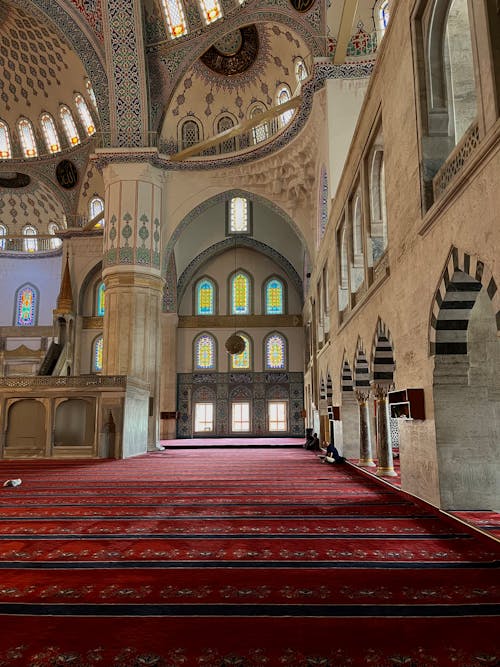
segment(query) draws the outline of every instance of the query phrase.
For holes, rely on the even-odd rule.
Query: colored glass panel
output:
[[[102,371],[103,365],[103,338],[101,335],[96,341],[94,345],[94,371],[98,372]]]
[[[245,342],[245,349],[239,354],[231,355],[231,365],[232,369],[237,370],[246,370],[250,369],[250,341],[245,335],[239,334]]]
[[[86,130],[86,131],[89,136],[95,133],[95,125],[87,105],[82,95],[79,94],[75,96],[75,103],[79,117]]]
[[[25,287],[19,292],[17,302],[16,326],[34,326],[36,323],[36,292],[30,287]]]
[[[103,282],[99,286],[97,292],[97,316],[104,316],[105,310],[105,286]]]
[[[37,156],[37,149],[32,125],[30,121],[26,119],[21,119],[18,124],[19,134],[23,150],[24,157],[33,157]]]
[[[285,340],[280,334],[273,334],[266,339],[266,368],[273,370],[280,370],[285,369]]]
[[[26,226],[23,230],[23,234],[25,237],[23,241],[23,248],[25,252],[36,252],[38,249],[38,242],[36,236],[38,231],[34,227],[30,226]]]
[[[40,121],[47,149],[51,153],[56,153],[60,151],[60,144],[59,139],[53,118],[48,114],[42,114]]]
[[[70,145],[78,145],[80,141],[79,135],[73,117],[69,108],[65,106],[61,106],[60,111],[60,116],[66,135],[68,141]]]
[[[99,197],[94,197],[90,200],[89,207],[89,215],[91,221],[96,217],[102,212],[104,211],[104,201]],[[104,227],[104,219],[102,219],[94,226],[99,227]]]
[[[164,12],[168,25],[171,38],[177,38],[187,34],[187,25],[182,5],[179,0],[162,0]]]
[[[212,336],[203,333],[196,341],[195,356],[195,365],[198,370],[209,370],[215,368],[215,342]]]
[[[283,303],[284,303],[283,294],[283,284],[278,279],[272,279],[267,283],[266,290],[266,314],[283,314],[284,310]]]
[[[196,311],[198,315],[214,315],[214,287],[212,282],[207,279],[204,279],[198,283],[197,290],[197,307]]]
[[[248,232],[248,201],[244,198],[238,197],[231,199],[230,210],[230,231],[238,233]]]
[[[249,314],[250,310],[249,305],[249,278],[242,273],[237,273],[232,280],[232,314]]]
[[[11,153],[10,140],[8,127],[5,122],[0,122],[0,159],[11,158]]]
[[[218,0],[200,0],[201,5],[204,18],[207,24],[214,22],[222,16],[221,8]]]

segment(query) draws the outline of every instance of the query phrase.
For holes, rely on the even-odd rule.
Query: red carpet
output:
[[[247,449],[172,450],[124,461],[59,462],[23,461],[0,462],[1,478],[22,477],[22,487],[0,490],[0,666],[72,667],[349,667],[474,667],[499,665],[498,618],[500,613],[498,577],[499,544],[430,509],[348,466],[326,466],[302,449]]]

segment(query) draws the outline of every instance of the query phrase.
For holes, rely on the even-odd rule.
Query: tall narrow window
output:
[[[76,94],[74,99],[78,114],[83,125],[89,137],[95,133],[95,125],[87,105],[82,95],[80,94]]]
[[[277,278],[270,278],[265,285],[265,314],[270,315],[284,314],[284,286],[282,281]]]
[[[79,135],[72,114],[70,110],[67,106],[60,106],[60,116],[65,132],[68,142],[71,146],[78,145],[80,141]]]
[[[195,294],[196,294],[196,306],[195,311],[197,315],[214,315],[215,311],[215,286],[212,280],[208,278],[203,278],[197,282]]]
[[[287,401],[268,401],[268,423],[269,431],[288,431],[287,420]]]
[[[8,231],[6,226],[0,224],[0,250],[5,250],[7,243],[7,235]]]
[[[183,36],[187,34],[187,25],[182,4],[179,0],[162,0],[162,2],[164,13],[169,29],[170,36],[174,39]]]
[[[194,368],[197,370],[216,370],[216,343],[214,337],[209,334],[205,333],[200,335],[195,339],[194,350]]]
[[[250,278],[244,273],[240,271],[234,274],[231,279],[231,314],[240,315],[246,315],[250,314]]]
[[[101,282],[98,287],[96,295],[96,312],[98,317],[103,317],[105,313],[105,286],[104,282]]]
[[[36,157],[38,153],[37,150],[32,123],[27,119],[20,119],[18,123],[18,129],[21,143],[23,150],[24,157]]]
[[[265,360],[266,370],[284,370],[286,367],[286,342],[284,337],[278,333],[272,333],[267,336],[265,342]]]
[[[93,106],[96,111],[98,111],[98,109],[96,97],[91,83],[89,79],[86,79],[85,83],[86,89]]]
[[[16,303],[15,326],[33,326],[37,325],[38,295],[37,291],[32,285],[24,285],[16,292]]]
[[[54,235],[58,234],[59,228],[56,223],[50,223],[48,226],[48,231],[50,235],[54,237],[50,239],[50,249],[55,250],[62,246],[62,240]]]
[[[214,428],[214,403],[196,403],[194,412],[195,416],[195,422],[194,431],[198,433],[209,432],[213,432]]]
[[[325,233],[328,220],[328,191],[329,193],[328,184],[328,174],[325,166],[322,166],[320,178],[320,186],[318,212],[319,214],[318,235],[320,241]]]
[[[24,228],[22,232],[25,238],[23,240],[23,248],[24,252],[36,252],[38,249],[38,241],[36,237],[37,231],[35,227],[29,225]]]
[[[187,120],[183,122],[181,130],[182,142],[182,148],[185,149],[197,144],[200,140],[200,133],[198,124],[193,120]]]
[[[92,220],[97,217],[100,213],[104,212],[104,202],[102,198],[98,197],[92,197],[89,203],[89,219]],[[99,227],[104,227],[104,219],[102,219],[95,225]]]
[[[233,402],[231,406],[231,428],[233,432],[246,432],[250,431],[250,404],[247,402]]]
[[[103,338],[104,337],[100,336],[95,339],[93,347],[93,372],[101,372],[103,368]]]
[[[230,200],[229,211],[229,232],[234,233],[247,233],[250,231],[249,226],[249,201],[245,198],[239,197],[235,197]]]
[[[245,343],[245,347],[243,351],[239,354],[231,355],[231,370],[251,370],[251,357],[250,340],[245,334],[239,333],[239,334]]]
[[[4,122],[0,120],[0,159],[8,159],[12,157],[10,139],[8,125]]]
[[[209,24],[221,18],[222,14],[220,5],[218,0],[199,0],[205,22]]]
[[[234,127],[234,123],[233,119],[229,116],[224,116],[220,118],[217,124],[217,132],[220,133],[227,131]],[[232,152],[236,150],[236,137],[231,137],[221,142],[220,147],[220,152],[225,153]]]
[[[42,129],[47,150],[51,153],[56,153],[61,150],[60,143],[55,124],[53,119],[51,115],[45,112],[40,118],[40,122]]]
[[[252,128],[252,135],[253,143],[256,144],[266,140],[269,138],[269,127],[267,121]],[[260,106],[254,106],[251,111],[250,118],[253,119],[259,116],[264,113],[265,109]]]
[[[299,57],[295,59],[294,66],[296,79],[298,84],[299,84],[308,77],[308,73],[307,68],[303,59]]]
[[[291,95],[289,87],[287,85],[283,85],[277,90],[276,101],[277,105],[281,105],[287,102],[291,99]],[[285,126],[289,123],[292,118],[294,114],[294,109],[289,109],[283,113],[279,116],[279,120],[281,127]]]

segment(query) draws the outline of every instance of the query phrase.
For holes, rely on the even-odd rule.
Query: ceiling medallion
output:
[[[25,187],[30,184],[31,180],[29,175],[18,172],[5,172],[0,174],[0,187],[9,188],[21,188]]]
[[[313,5],[315,1],[316,0],[290,0],[290,3],[295,10],[302,13],[309,11]]]
[[[228,76],[240,74],[248,69],[255,61],[257,57],[259,48],[259,38],[256,26],[253,24],[238,29],[226,35],[213,44],[200,58],[203,63],[213,71],[224,76]]]

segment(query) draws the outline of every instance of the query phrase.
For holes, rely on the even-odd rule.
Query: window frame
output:
[[[192,373],[217,372],[218,370],[218,341],[215,335],[208,331],[200,331],[194,336],[192,346]],[[213,356],[212,365],[209,367],[198,367],[198,345],[201,338],[205,336],[212,340],[213,345],[212,352]]]
[[[263,340],[263,367],[266,372],[284,372],[288,370],[288,352],[289,346],[287,337],[279,331],[269,331],[265,336]],[[269,366],[268,361],[268,357],[267,352],[268,342],[271,337],[278,337],[282,339],[283,343],[283,367],[277,368]]]

